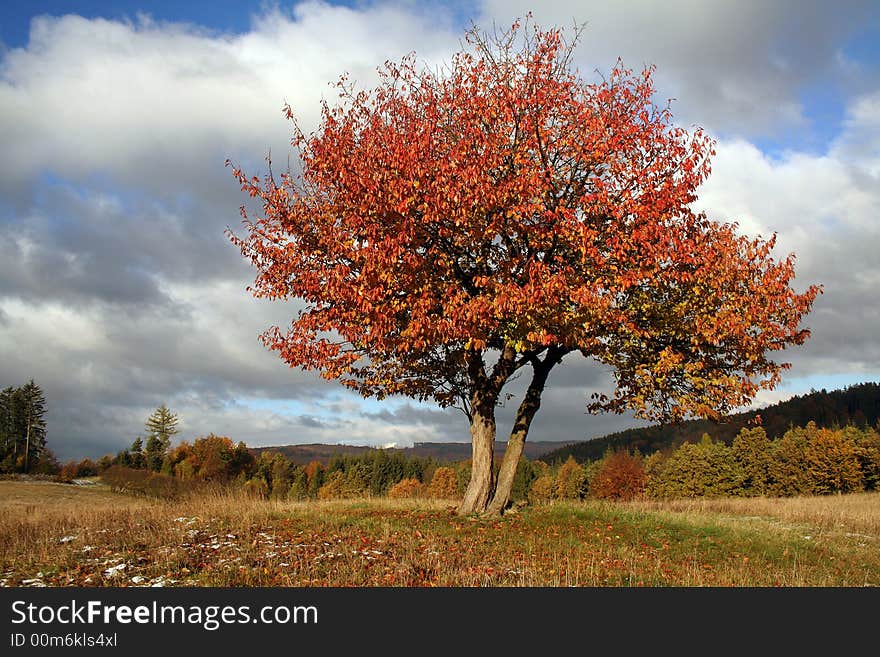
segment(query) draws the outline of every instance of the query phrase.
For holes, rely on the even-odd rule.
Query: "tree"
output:
[[[606,454],[589,483],[589,491],[591,496],[601,499],[616,499],[629,500],[639,496],[644,492],[646,484],[646,477],[641,457],[626,450],[620,450]]]
[[[592,412],[633,410],[638,417],[673,421],[691,415],[714,418],[750,401],[759,388],[773,388],[786,364],[772,361],[767,354],[809,337],[798,325],[820,290],[814,286],[799,294],[792,289],[793,255],[777,261],[770,254],[776,240],[738,236],[735,225],[713,221],[692,209],[697,187],[709,174],[713,142],[700,128],[690,133],[672,125],[669,107],[655,104],[651,68],[637,74],[619,65],[603,80],[590,84],[572,66],[572,54],[578,39],[517,22],[505,33],[469,32],[465,48],[443,69],[418,69],[414,54],[383,67],[375,89],[357,91],[345,76],[338,82],[339,104],[323,103],[319,128],[305,135],[288,107],[302,171],[256,176],[231,167],[242,189],[263,206],[259,217],[242,208],[244,235],[227,234],[258,271],[251,293],[274,300],[300,300],[304,307],[288,328],[270,327],[261,340],[291,366],[314,370],[368,396],[406,395],[461,409],[469,419],[473,470],[458,513],[500,513],[506,507],[525,440],[551,370],[567,356],[580,354],[611,367],[616,385],[611,396],[596,396],[587,407]],[[531,371],[496,479],[493,466],[496,407],[508,380]]]
[[[586,473],[583,467],[579,464],[570,456],[560,467],[555,480],[555,496],[559,499],[579,499],[583,497],[586,492],[587,484]]]
[[[737,487],[739,494],[746,496],[762,496],[768,493],[769,487],[773,446],[762,426],[752,428],[743,428],[734,439],[731,448],[731,454],[736,465],[740,478]]]
[[[818,429],[807,445],[805,456],[813,494],[843,493],[862,490],[864,476],[859,459],[859,447],[852,435],[842,429]]]
[[[392,498],[415,498],[420,497],[423,493],[423,485],[418,479],[412,478],[403,478],[388,489],[388,496]]]
[[[146,468],[157,472],[161,470],[167,451],[167,445],[155,434],[150,434],[147,438],[144,450],[144,456]]]
[[[741,478],[729,448],[722,443],[713,441],[708,435],[704,435],[702,440],[698,443],[685,442],[676,449],[648,481],[647,492],[649,496],[663,498],[714,497],[728,496],[736,491]]]
[[[0,442],[2,442],[2,446],[0,446],[0,468],[3,471],[13,471],[15,468],[15,448],[17,443],[15,434],[14,421],[14,408],[13,404],[15,389],[12,385],[0,391]]]
[[[139,469],[147,468],[146,461],[143,449],[144,447],[144,442],[142,437],[138,436],[133,442],[127,453],[127,463],[125,464],[132,468]]]
[[[808,472],[807,450],[809,441],[817,434],[818,430],[814,422],[809,422],[805,428],[792,428],[781,437],[774,441],[770,464],[769,473],[768,493],[777,496],[791,496],[812,493],[812,488]]]
[[[145,424],[147,435],[145,454],[147,467],[155,471],[160,470],[165,456],[170,447],[172,437],[179,432],[177,425],[179,421],[178,416],[170,411],[164,403],[150,415]]]
[[[46,447],[46,423],[44,418],[46,411],[46,401],[40,386],[32,380],[18,388],[8,387],[0,391],[0,461],[4,470],[26,472],[30,472],[33,464],[37,463]]]

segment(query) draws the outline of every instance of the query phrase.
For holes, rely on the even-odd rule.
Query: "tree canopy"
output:
[[[776,260],[771,256],[775,240],[739,236],[736,224],[718,222],[693,209],[697,188],[709,173],[713,142],[700,128],[689,132],[672,124],[669,107],[656,104],[652,68],[636,73],[618,64],[605,79],[588,83],[572,65],[576,38],[518,23],[504,33],[469,32],[465,46],[444,69],[419,68],[414,54],[382,66],[377,87],[361,91],[345,76],[338,82],[339,103],[323,103],[318,130],[304,134],[288,106],[302,171],[251,177],[232,167],[243,189],[262,203],[261,217],[242,211],[245,234],[229,236],[258,270],[252,294],[270,299],[302,301],[305,305],[288,328],[268,328],[261,340],[290,365],[315,370],[368,396],[405,395],[463,409],[471,422],[474,468],[460,512],[503,510],[522,447],[550,370],[571,352],[610,365],[616,384],[613,393],[590,400],[589,411],[633,411],[640,417],[675,420],[692,415],[714,418],[750,401],[760,387],[774,387],[787,364],[771,360],[770,354],[809,337],[799,324],[820,289],[793,290],[794,256]],[[533,375],[520,406],[497,483],[491,470],[496,406],[503,386],[523,367]]]

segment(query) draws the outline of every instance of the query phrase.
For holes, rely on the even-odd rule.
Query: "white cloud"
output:
[[[687,125],[695,123],[712,131],[744,136],[771,135],[780,130],[807,126],[800,95],[808,82],[830,78],[841,82],[859,74],[838,57],[840,39],[862,28],[873,7],[868,0],[844,0],[834,3],[806,2],[802,0],[747,0],[704,2],[669,0],[663,2],[576,0],[550,0],[536,4],[527,0],[486,0],[482,22],[508,26],[514,18],[533,11],[536,22],[543,27],[587,24],[577,56],[584,72],[608,71],[619,56],[626,66],[637,70],[647,65],[657,65],[658,99],[676,98],[673,108],[677,119]]]
[[[803,323],[811,328],[814,336],[803,346],[782,354],[796,365],[787,377],[854,372],[875,372],[880,370],[880,343],[871,327],[880,326],[880,309],[874,302],[880,274],[880,260],[875,249],[880,237],[880,183],[876,153],[860,146],[877,142],[877,118],[866,110],[874,99],[854,100],[844,130],[824,155],[812,155],[793,150],[775,158],[762,153],[756,146],[741,140],[719,143],[711,177],[703,186],[696,206],[706,209],[713,218],[739,221],[745,233],[767,235],[778,232],[777,254],[781,257],[793,251],[796,255],[796,288],[802,289],[811,284],[823,284],[824,291]]]
[[[457,36],[443,30],[444,22],[389,6],[362,11],[311,2],[297,5],[290,16],[275,10],[258,17],[250,33],[219,37],[186,26],[154,22],[142,17],[134,24],[69,16],[34,18],[29,47],[6,52],[0,71],[0,133],[5,152],[0,173],[9,184],[47,169],[68,179],[83,180],[96,173],[141,187],[154,181],[156,189],[193,183],[211,169],[221,169],[226,156],[259,161],[270,148],[276,153],[286,153],[291,132],[280,111],[285,101],[291,103],[307,128],[317,120],[320,98],[336,93],[329,85],[345,71],[366,84],[375,78],[375,68],[387,59],[397,60],[417,45],[422,58],[443,57],[455,45]]]

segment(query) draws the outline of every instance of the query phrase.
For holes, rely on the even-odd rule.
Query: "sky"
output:
[[[48,445],[63,460],[116,453],[144,433],[144,420],[163,402],[180,415],[180,440],[216,433],[255,446],[316,442],[382,445],[469,440],[465,415],[400,398],[367,401],[313,374],[290,368],[257,341],[267,326],[289,324],[292,305],[253,299],[245,290],[255,273],[223,234],[239,227],[242,193],[224,164],[228,157],[253,174],[263,173],[268,152],[276,162],[295,157],[282,107],[289,102],[305,129],[315,128],[321,101],[344,71],[365,88],[376,81],[376,66],[412,52],[428,67],[448,62],[469,26],[507,26],[530,10],[541,27],[586,25],[575,59],[585,78],[609,72],[619,57],[631,69],[655,65],[658,100],[671,99],[676,124],[702,127],[717,140],[713,171],[694,205],[716,220],[737,221],[743,234],[778,235],[777,254],[797,254],[796,290],[818,282],[825,288],[804,324],[813,334],[807,344],[782,352],[790,367],[778,389],[758,394],[757,406],[811,391],[880,380],[880,7],[875,1],[745,0],[636,2],[486,0],[482,2],[230,2],[28,1],[0,7],[0,388],[36,380],[46,395]],[[569,357],[552,373],[529,439],[574,442],[639,424],[628,416],[584,414],[592,392],[611,392],[609,372],[579,356]],[[500,439],[522,392],[514,383],[510,405],[499,410]]]

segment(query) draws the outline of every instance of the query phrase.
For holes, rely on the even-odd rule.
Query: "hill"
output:
[[[378,448],[374,447],[335,444],[312,444],[259,447],[250,448],[251,452],[258,457],[260,452],[267,451],[279,452],[295,463],[303,465],[313,461],[319,461],[326,465],[333,456],[346,455],[359,455]],[[390,451],[401,452],[408,457],[431,458],[440,462],[455,462],[471,459],[471,443],[443,442],[417,442],[412,447],[398,448],[385,448]],[[527,442],[524,451],[526,458],[535,460],[558,448],[560,443],[556,442]],[[506,447],[506,442],[496,440],[495,447],[496,457],[501,457]]]
[[[768,407],[732,415],[719,422],[707,420],[691,420],[676,424],[666,424],[622,431],[591,440],[573,443],[544,454],[541,459],[549,463],[566,460],[570,455],[580,462],[598,459],[609,449],[637,450],[645,454],[677,446],[686,441],[698,442],[705,432],[713,438],[729,444],[742,428],[755,422],[756,415],[760,415],[760,421],[771,440],[779,437],[792,426],[802,426],[813,420],[820,427],[843,426],[849,424],[875,426],[880,418],[880,383],[865,383],[829,392],[824,389],[795,397]]]

